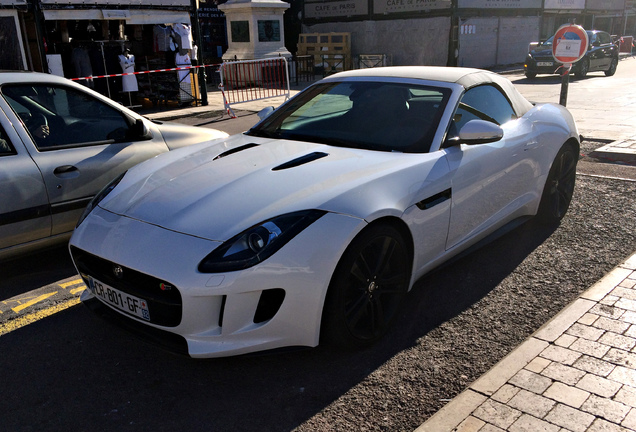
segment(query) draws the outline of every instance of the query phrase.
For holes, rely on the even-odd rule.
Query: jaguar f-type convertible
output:
[[[433,268],[499,230],[532,216],[555,225],[564,217],[573,195],[580,140],[572,115],[560,104],[532,104],[519,94],[510,81],[495,73],[474,69],[434,67],[390,67],[341,72],[313,84],[270,113],[245,133],[173,151],[142,163],[118,177],[94,198],[78,223],[69,245],[73,260],[87,287],[81,301],[106,317],[169,348],[196,357],[218,357],[286,347],[313,347],[323,342],[345,347],[363,347],[378,341],[388,330],[415,281]]]

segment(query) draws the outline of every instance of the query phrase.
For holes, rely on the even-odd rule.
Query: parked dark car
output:
[[[593,30],[587,32],[589,43],[589,47],[584,57],[573,65],[572,73],[578,78],[585,77],[588,72],[603,71],[607,77],[615,74],[618,64],[619,48],[613,43],[609,34],[603,31]],[[562,72],[559,68],[562,64],[555,60],[552,54],[552,46],[554,35],[546,41],[541,43],[528,53],[524,66],[525,75],[529,78],[533,78],[538,74],[553,74]],[[565,33],[566,39],[569,33]]]

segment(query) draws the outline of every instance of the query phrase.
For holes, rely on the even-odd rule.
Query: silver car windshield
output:
[[[252,136],[306,141],[338,146],[383,151],[394,151],[416,153],[424,153],[428,151],[450,94],[451,89],[390,82],[375,82],[346,81],[319,84],[311,87],[298,95],[248,132]]]

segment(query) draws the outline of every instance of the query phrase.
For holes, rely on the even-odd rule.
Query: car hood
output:
[[[413,169],[412,175],[405,173],[405,169],[426,158],[433,159],[430,154],[418,155],[351,149],[304,142],[256,138],[241,134],[207,145],[194,146],[161,155],[129,171],[117,188],[100,203],[100,207],[112,212],[179,232],[211,240],[223,241],[256,224],[278,215],[304,209],[322,209],[364,218],[375,208],[386,207],[399,208],[410,200],[407,196],[400,197],[397,191],[412,191],[418,188],[396,183],[422,182],[423,170]],[[399,170],[401,175],[390,176]]]
[[[538,56],[543,57],[547,56],[552,57],[552,48],[551,46],[548,48],[539,47],[536,49],[531,51],[530,54],[533,56]]]
[[[168,122],[152,122],[152,124],[160,133],[164,141],[170,150],[174,150],[186,146],[190,145],[228,137],[228,133],[214,129],[191,126]]]

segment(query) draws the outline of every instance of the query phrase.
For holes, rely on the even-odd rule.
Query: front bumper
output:
[[[542,57],[527,57],[524,64],[524,72],[528,73],[541,74],[554,74],[559,73],[558,70],[562,64],[549,57],[544,58]]]
[[[328,213],[302,232],[271,257],[258,265],[242,271],[214,274],[198,273],[197,268],[200,261],[221,243],[182,234],[113,214],[97,207],[76,230],[70,242],[70,249],[76,258],[79,254],[89,254],[102,263],[103,271],[95,270],[76,264],[80,273],[106,283],[121,291],[149,300],[151,319],[155,314],[149,298],[159,290],[159,283],[152,282],[152,287],[134,289],[108,275],[108,271],[114,264],[140,275],[136,280],[165,282],[178,292],[181,304],[179,323],[148,322],[103,303],[118,319],[117,324],[138,329],[151,328],[144,337],[158,341],[174,351],[184,352],[193,357],[220,357],[290,346],[314,346],[318,345],[323,303],[330,280],[338,260],[351,240],[366,223],[358,218]],[[87,291],[84,301],[101,301]],[[270,312],[263,313],[263,307],[268,307]],[[269,295],[274,291],[285,295]],[[157,303],[162,298],[153,298]]]

